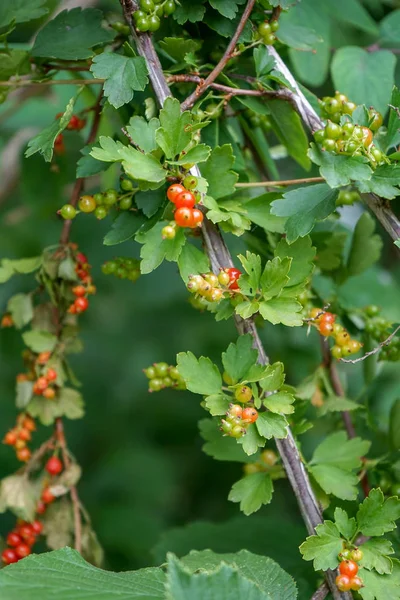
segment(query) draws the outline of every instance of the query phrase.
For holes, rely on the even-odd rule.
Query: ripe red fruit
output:
[[[24,558],[30,554],[31,554],[31,549],[29,545],[24,543],[21,544],[15,548],[15,553],[17,557],[21,559]]]
[[[194,208],[192,212],[192,214],[194,225],[195,227],[200,225],[203,222],[204,216],[201,210],[196,208]]]
[[[192,227],[194,223],[193,222],[193,210],[185,207],[181,207],[176,210],[174,214],[174,218],[177,225],[181,227]]]
[[[46,504],[48,504],[54,501],[55,500],[55,496],[52,493],[49,488],[45,488],[42,493],[42,497],[41,495],[42,501]]]
[[[75,130],[79,128],[79,124],[80,120],[76,115],[72,115],[68,124],[67,127],[68,130]]]
[[[80,252],[78,252],[75,257],[77,262],[80,264],[86,264],[88,263],[88,259],[86,255]]]
[[[321,320],[319,324],[319,331],[322,336],[326,337],[332,335],[333,331],[333,324],[325,321],[321,319]]]
[[[363,586],[363,582],[361,578],[357,576],[356,576],[350,579],[350,589],[356,591],[360,590]]]
[[[61,460],[57,457],[56,456],[52,456],[47,462],[45,466],[45,468],[49,474],[53,475],[57,475],[62,472],[63,468],[63,464]]]
[[[258,412],[255,408],[249,407],[243,409],[242,418],[242,420],[246,423],[254,423],[258,418]]]
[[[183,185],[176,183],[177,184],[173,184],[168,188],[167,193],[167,197],[171,202],[175,203],[175,200],[179,194],[185,191],[186,191]]]
[[[175,197],[174,202],[177,208],[183,208],[181,207],[189,208],[193,208],[196,203],[195,195],[191,192],[186,190],[179,194]]]
[[[55,369],[49,368],[46,373],[45,376],[48,382],[53,381],[55,381],[57,378],[57,371],[56,373]]]
[[[48,386],[48,382],[46,378],[47,377],[40,377],[36,380],[35,384],[37,389],[42,391],[45,390]]]
[[[30,431],[24,428],[23,428],[19,431],[18,436],[18,437],[20,440],[27,441],[31,440],[31,435]]]
[[[85,296],[86,292],[86,288],[82,285],[79,285],[72,288],[72,290],[73,294],[78,297],[82,297]]]
[[[243,409],[240,405],[237,405],[233,404],[231,405],[230,405],[228,414],[232,416],[240,418],[242,417]]]
[[[27,429],[32,432],[33,431],[37,430],[36,429],[35,421],[30,417],[25,417],[22,424],[25,429]]]
[[[80,313],[86,311],[89,305],[89,302],[87,298],[83,297],[79,297],[75,299],[74,305],[77,313]]]
[[[56,393],[54,388],[48,387],[43,393],[43,397],[49,400],[53,400],[55,398],[56,394]]]
[[[89,276],[87,272],[83,269],[77,269],[76,272],[78,277],[83,281],[85,281],[89,279]]]
[[[49,351],[45,351],[47,352],[41,352],[38,356],[37,360],[35,361],[39,364],[45,364],[49,359],[51,355],[51,352]]]
[[[16,456],[19,461],[23,462],[27,462],[31,457],[31,452],[28,447],[24,447],[22,448],[17,450]]]
[[[355,577],[357,575],[359,568],[356,562],[355,562],[351,560],[343,560],[339,565],[339,571],[341,575],[345,575],[349,578]]]
[[[337,316],[332,313],[328,312],[325,312],[322,316],[321,314],[321,319],[320,319],[322,322],[331,323],[333,324],[335,321],[336,317]]]
[[[229,268],[225,270],[228,274],[230,278],[230,282],[228,285],[229,288],[234,290],[239,289],[239,285],[238,285],[237,281],[241,274],[242,274],[240,270],[235,268]]]
[[[18,531],[19,535],[25,540],[26,540],[30,538],[34,535],[34,531],[31,525],[29,524],[25,524],[20,527],[19,526]]]
[[[37,520],[35,520],[31,525],[31,526],[33,530],[36,535],[40,535],[43,529],[43,525],[41,521]]]
[[[5,444],[13,446],[16,443],[17,439],[17,435],[13,432],[15,431],[9,431],[5,436],[3,441]]]
[[[36,513],[39,514],[44,514],[46,510],[46,504],[42,501],[40,500],[36,508]]]
[[[336,584],[340,592],[341,591],[349,591],[351,588],[350,578],[344,575],[340,575],[336,577]]]
[[[18,561],[18,557],[16,553],[13,549],[10,548],[6,548],[2,553],[2,559],[3,563],[7,565],[12,563],[16,563]]]
[[[7,537],[7,545],[14,547],[20,545],[18,544],[22,543],[22,539],[20,535],[18,533],[14,532],[10,532]]]

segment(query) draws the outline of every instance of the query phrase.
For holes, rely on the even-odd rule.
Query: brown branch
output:
[[[376,347],[361,357],[356,359],[345,359],[341,358],[340,361],[342,362],[355,364],[359,362],[363,361],[370,356],[371,356],[379,352],[384,346],[388,345],[396,334],[400,329],[400,324],[387,338]]]
[[[286,439],[276,439],[276,444],[289,480],[297,499],[299,507],[308,531],[311,535],[315,533],[315,527],[323,521],[322,514],[314,494],[304,465],[292,433],[288,426]],[[131,0],[120,0],[126,21],[129,26],[139,54],[145,59],[153,89],[160,105],[171,95],[167,82],[163,73],[161,65],[149,35],[145,34],[138,35],[133,25],[131,16],[135,6]],[[221,268],[225,268],[233,265],[233,261],[219,230],[219,229],[205,217],[202,228],[203,242],[213,270],[217,274]],[[235,314],[235,323],[239,334],[250,333],[253,339],[253,344],[258,352],[258,361],[262,364],[267,364],[269,360],[252,319],[242,319]],[[335,583],[335,572],[330,570],[325,573],[334,600],[351,600],[351,594],[340,592]],[[198,167],[193,167],[190,172],[195,175],[201,175]],[[255,2],[249,2],[246,9],[251,10]]]
[[[311,598],[311,600],[324,600],[328,594],[329,593],[329,589],[326,583],[324,582],[316,591]]]
[[[216,83],[211,83],[208,87],[222,92],[231,96],[253,96],[260,97],[265,96],[284,99],[291,101],[290,94],[283,88],[276,90],[246,89],[236,88]],[[201,76],[186,74],[181,74],[177,75],[172,75],[167,77],[167,81],[172,83],[181,82],[192,82],[202,84],[205,80],[200,77]]]
[[[255,4],[255,0],[248,0],[247,4],[233,36],[225,51],[224,55],[215,67],[207,77],[203,83],[199,84],[195,91],[183,102],[181,106],[182,110],[186,110],[192,107],[197,100],[219,76],[232,56],[232,54],[248,19],[249,18]]]
[[[257,182],[239,183],[235,184],[235,187],[240,188],[269,187],[273,187],[286,186],[306,184],[311,183],[323,182],[326,180],[322,177],[308,177],[310,178],[294,179],[290,180],[274,181],[263,181]]]
[[[103,84],[105,80],[101,79],[73,79],[69,80],[46,80],[38,82],[38,81],[27,80],[11,81],[0,81],[0,87],[7,87],[14,88],[32,86],[40,86],[63,85],[84,85],[99,84]]]
[[[81,553],[82,549],[82,526],[80,502],[76,487],[75,485],[70,488],[70,494],[73,507],[74,519],[75,549]],[[56,424],[55,429],[57,440],[60,446],[63,462],[66,469],[70,468],[71,462],[68,454],[63,423],[62,419],[60,417],[56,419]]]
[[[36,451],[32,455],[28,462],[22,467],[21,472],[25,473],[29,473],[35,469],[37,464],[46,453],[54,447],[55,438],[53,434],[49,439],[42,443]]]

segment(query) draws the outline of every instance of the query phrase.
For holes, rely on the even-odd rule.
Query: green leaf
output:
[[[285,238],[282,238],[274,250],[274,255],[282,260],[288,256],[291,260],[289,275],[289,282],[286,287],[298,286],[300,284],[306,282],[313,272],[314,266],[314,262],[316,252],[316,248],[312,246],[312,242],[310,236],[297,239],[294,243],[289,244]]]
[[[43,425],[50,425],[59,417],[66,417],[70,419],[80,419],[84,415],[82,395],[74,389],[63,387],[60,391],[55,400],[49,401],[42,397],[34,396],[27,406],[27,410],[31,416],[39,418]]]
[[[281,391],[274,394],[266,396],[263,401],[263,403],[271,412],[281,414],[292,414],[294,411],[294,407],[292,406],[295,400],[294,396],[288,392],[284,391]]]
[[[368,496],[359,507],[356,517],[359,531],[367,536],[380,536],[387,532],[394,530],[396,527],[395,521],[400,518],[400,500],[396,497],[392,497],[385,499],[382,492],[379,488],[371,490]]]
[[[363,600],[390,600],[400,600],[400,563],[397,559],[393,559],[393,572],[389,575],[381,575],[373,571],[363,571],[362,576],[363,582],[365,587],[361,588],[359,592]]]
[[[334,513],[335,523],[339,531],[344,538],[350,541],[357,531],[357,527],[355,517],[349,518],[347,512],[343,509],[337,506]]]
[[[299,116],[288,102],[282,100],[270,99],[266,99],[265,103],[269,109],[273,128],[277,136],[286,147],[290,155],[307,171],[310,167],[310,161],[307,155],[308,144],[308,140],[303,127]]]
[[[43,519],[43,534],[46,540],[46,545],[52,550],[56,550],[71,545],[73,541],[74,521],[72,505],[70,501],[64,496],[57,502],[49,506]]]
[[[357,46],[340,47],[334,54],[331,66],[331,71],[334,87],[349,97],[355,103],[374,107],[383,114],[386,113],[394,82],[394,72],[397,58],[388,50],[381,50],[374,52],[369,52]],[[352,68],[347,68],[350,63]]]
[[[261,270],[261,258],[259,255],[246,251],[246,258],[242,255],[237,255],[244,269],[246,274],[241,275],[238,280],[239,286],[242,292],[247,295],[256,295],[258,289],[260,284]]]
[[[17,329],[21,329],[23,327],[31,321],[33,317],[33,309],[32,298],[31,294],[26,294],[20,293],[15,295],[10,298],[7,304],[7,312],[11,313],[12,318],[15,325]]]
[[[48,13],[49,11],[47,7],[42,5],[46,5],[46,0],[30,0],[28,4],[25,0],[16,0],[11,3],[7,2],[2,2],[0,5],[0,28],[3,28],[9,25],[13,22],[18,23],[23,23],[40,17]]]
[[[372,171],[368,164],[368,158],[359,156],[360,157],[345,156],[323,151],[315,144],[311,143],[308,154],[313,162],[320,166],[320,174],[325,178],[328,185],[332,188],[336,188],[348,185],[353,181],[360,182],[371,179]],[[321,186],[326,184],[317,184]]]
[[[323,404],[318,411],[321,416],[333,412],[340,412],[361,409],[362,407],[361,405],[344,397],[332,395],[325,399]]]
[[[392,544],[389,540],[383,539],[376,539],[372,538],[362,545],[363,557],[360,562],[360,566],[369,570],[375,569],[380,574],[391,574],[393,565],[392,560],[389,555],[394,554]]]
[[[374,36],[378,35],[378,29],[376,23],[367,11],[358,0],[340,0],[334,5],[327,3],[324,7],[331,15],[334,18],[345,24],[351,24],[360,29]]]
[[[282,43],[291,48],[302,51],[310,51],[319,49],[319,44],[323,39],[320,33],[312,28],[296,23],[293,18],[289,18],[289,12],[281,16],[279,20],[280,24],[279,29],[276,34],[278,40]]]
[[[26,346],[34,352],[38,353],[48,351],[53,351],[57,343],[57,337],[53,334],[46,331],[34,330],[25,332],[22,336],[23,340]]]
[[[382,19],[379,24],[380,34],[380,39],[379,43],[382,47],[386,46],[393,47],[398,47],[400,44],[400,10],[393,10]]]
[[[371,192],[390,200],[394,198],[400,194],[400,190],[396,186],[400,186],[400,165],[392,164],[388,165],[386,164],[380,166],[375,170],[371,179],[367,181],[360,182],[357,186],[361,193],[366,193]]]
[[[280,388],[283,384],[285,379],[284,369],[284,365],[280,362],[276,362],[267,366],[259,382],[260,386],[264,392],[274,392]]]
[[[275,298],[270,300],[261,302],[259,306],[259,311],[262,317],[273,324],[281,323],[290,327],[297,326],[301,326],[303,322],[301,315],[302,305],[298,302],[290,298]]]
[[[99,55],[94,57],[90,69],[94,77],[106,80],[103,87],[105,95],[112,106],[119,108],[131,101],[134,95],[133,91],[143,91],[148,83],[148,76],[146,64],[144,58],[137,56],[132,57],[125,56],[111,52],[104,52]]]
[[[275,66],[276,62],[273,56],[269,54],[268,50],[263,44],[254,48],[253,53],[254,60],[256,73],[257,78],[267,75]]]
[[[266,193],[249,200],[243,200],[242,206],[246,211],[246,215],[252,222],[270,232],[284,233],[284,225],[286,221],[286,218],[278,217],[271,213],[271,203],[275,200],[282,197],[280,193]]]
[[[223,394],[212,394],[214,395],[207,396],[204,400],[206,408],[212,416],[221,416],[226,415],[227,411],[228,411],[231,399]]]
[[[344,431],[340,431],[327,436],[324,440],[316,449],[310,464],[331,464],[348,471],[359,468],[362,463],[362,457],[366,455],[370,447],[371,442],[358,437],[349,439]]]
[[[249,333],[238,337],[237,342],[229,344],[227,351],[222,354],[222,361],[224,369],[228,374],[232,380],[234,384],[244,380],[249,370],[257,361],[258,354],[256,349],[253,348],[253,338]]]
[[[111,137],[100,136],[99,141],[101,148],[94,147],[90,153],[94,158],[100,161],[111,162],[115,162],[122,161],[122,165],[126,173],[134,179],[150,182],[161,182],[165,179],[166,173],[156,158],[151,153],[144,154],[130,146],[125,146],[119,142],[115,142]]]
[[[1,480],[0,487],[0,506],[3,507],[1,512],[3,512],[8,508],[20,518],[29,522],[33,520],[35,515],[39,492],[33,482],[29,480],[26,473],[21,475],[11,475]],[[0,587],[1,592],[1,584]]]
[[[103,243],[108,246],[112,246],[126,241],[132,238],[144,223],[147,220],[142,216],[129,211],[125,211],[120,213],[114,221],[113,221],[111,230],[105,235]]]
[[[76,268],[76,264],[70,255],[68,256],[60,262],[58,267],[58,271],[57,275],[58,277],[67,281],[77,281],[78,279],[75,269]]]
[[[182,228],[178,228],[175,238],[171,240],[166,239],[162,239],[161,231],[165,223],[159,221],[153,228],[143,233],[141,232],[136,236],[136,240],[143,244],[141,251],[141,273],[146,274],[151,272],[155,269],[162,263],[164,259],[171,262],[177,262],[186,241],[185,235]]]
[[[189,53],[195,53],[201,46],[201,42],[190,38],[186,39],[181,37],[165,37],[158,42],[160,47],[165,52],[177,62],[180,63],[185,55]]]
[[[263,447],[265,444],[265,439],[260,436],[257,429],[255,424],[251,424],[247,429],[246,434],[237,440],[237,443],[241,445],[245,453],[249,456],[253,455],[257,452],[259,447]]]
[[[256,422],[256,426],[258,431],[261,436],[267,439],[275,438],[282,439],[286,438],[288,434],[288,423],[286,419],[283,415],[267,412],[259,413],[259,416]]]
[[[103,16],[102,11],[92,8],[83,9],[75,8],[69,11],[65,10],[60,13],[40,30],[36,38],[32,51],[33,56],[45,57],[66,60],[80,60],[89,58],[94,55],[93,47],[111,41],[115,36],[115,32],[106,30],[101,27]]]
[[[244,453],[242,447],[238,444],[234,438],[227,436],[223,436],[220,427],[218,420],[205,418],[199,421],[199,428],[201,437],[207,442],[203,445],[202,450],[208,455],[212,457],[216,460],[225,461],[244,463],[253,461],[255,458],[248,458]]]
[[[270,476],[266,473],[262,473],[260,472],[247,475],[234,484],[227,499],[233,502],[240,502],[240,510],[247,516],[259,510],[262,505],[268,504],[272,501],[273,488],[273,484]]]
[[[229,19],[234,19],[238,11],[238,5],[244,4],[244,0],[209,0],[210,5],[215,9],[223,16]]]
[[[77,164],[76,177],[78,178],[83,177],[87,177],[95,175],[105,170],[108,167],[101,162],[93,158],[90,154],[92,150],[95,145],[88,145],[83,148],[80,151],[83,156],[78,160]]]
[[[316,534],[307,538],[299,548],[304,560],[308,561],[313,560],[313,564],[316,571],[321,570],[335,569],[338,564],[338,555],[342,549],[342,541],[339,531],[334,523],[330,521],[324,521],[324,523],[320,524],[315,528]]]
[[[369,214],[365,212],[360,217],[355,227],[350,250],[347,262],[347,272],[349,276],[358,275],[373,265],[380,257],[383,244],[381,237],[377,234],[374,234],[375,228],[375,220]]]
[[[187,388],[194,393],[207,395],[220,393],[222,384],[221,376],[217,366],[213,364],[209,358],[201,357],[198,359],[190,352],[177,354],[177,366],[180,374],[185,381]]]
[[[161,126],[156,132],[156,140],[167,158],[173,159],[187,146],[191,139],[190,126],[192,122],[192,117],[189,111],[181,112],[179,100],[168,97],[165,101],[159,116]]]
[[[174,161],[167,161],[171,164],[178,165],[192,164],[193,163],[195,164],[207,161],[209,157],[211,152],[211,148],[204,144],[199,144],[194,147],[190,149],[187,153],[183,153],[179,159]]]
[[[209,260],[205,253],[201,251],[195,246],[187,242],[183,247],[177,262],[182,279],[187,283],[190,274],[198,274],[210,272]]]
[[[202,175],[209,183],[208,194],[216,200],[223,197],[235,193],[235,185],[238,180],[238,176],[235,172],[231,170],[234,162],[234,158],[231,144],[225,144],[225,145],[214,148],[208,160],[202,168]]]
[[[391,107],[389,114],[389,118],[386,135],[384,139],[383,148],[386,153],[392,148],[396,148],[396,147],[400,142],[400,117],[399,112],[395,109],[400,109],[400,90],[394,85],[390,102]],[[400,14],[399,12],[396,14]]]
[[[308,468],[309,470],[317,482],[326,494],[332,494],[344,500],[356,500],[358,493],[357,486],[359,482],[357,475],[342,469],[334,465],[326,464],[320,464]]]
[[[133,116],[130,120],[126,128],[126,129],[134,144],[138,146],[145,152],[151,152],[157,148],[156,137],[155,139],[156,130],[160,127],[160,123],[157,118],[153,118],[147,121],[141,116]]]
[[[291,268],[291,258],[284,258],[282,261],[280,257],[275,257],[274,259],[267,262],[260,280],[260,285],[263,297],[263,298],[267,300],[276,296],[279,296],[282,290],[287,284],[289,281],[288,273]]]
[[[25,409],[25,408],[31,399],[32,398],[33,382],[29,381],[17,381],[16,386],[16,407],[21,410]]]
[[[80,89],[77,94],[70,99],[61,118],[56,120],[48,127],[42,130],[42,131],[29,141],[25,156],[29,157],[38,152],[43,155],[46,162],[50,162],[53,156],[53,150],[55,139],[67,126],[73,113],[74,106],[77,98],[80,92]]]
[[[205,0],[190,0],[180,3],[173,16],[180,26],[188,21],[194,23],[202,20],[206,10],[204,6]]]
[[[20,76],[31,73],[31,65],[29,61],[29,53],[23,50],[17,50],[11,49],[7,53],[0,50],[0,76],[3,81],[8,79],[14,75]]]
[[[58,600],[66,600],[74,597],[78,600],[77,595],[77,589],[79,586],[79,600],[109,600],[113,597],[117,596],[119,600],[163,600],[164,596],[165,575],[160,568],[149,568],[121,573],[115,573],[99,569],[86,562],[77,551],[67,548],[38,555],[32,555],[9,568],[0,571],[0,596],[9,600],[15,600],[23,598],[27,600],[53,600],[56,593]]]
[[[393,450],[400,450],[400,399],[396,399],[392,406],[390,413],[389,430],[389,438],[391,446]]]
[[[339,268],[342,263],[344,249],[348,236],[346,232],[335,231],[331,233],[323,232],[314,233],[313,240],[317,247],[317,254],[316,261],[319,268],[325,271],[331,271]]]
[[[240,550],[239,552],[226,554],[217,554],[208,549],[201,551],[191,551],[188,555],[181,559],[182,564],[192,573],[204,572],[207,573],[221,567],[221,560],[225,564],[232,566],[245,578],[255,583],[259,589],[265,594],[265,600],[294,600],[297,596],[297,592],[295,584],[293,580],[278,564],[268,557],[254,554],[246,550]],[[223,597],[224,600],[231,596],[229,590]],[[244,598],[239,593],[234,598]],[[213,595],[212,600],[217,600]],[[250,596],[251,600],[253,600],[253,596]],[[201,600],[206,600],[205,596]],[[189,595],[185,599],[189,599]]]
[[[282,199],[273,201],[271,207],[271,212],[275,215],[283,217],[289,217],[285,225],[285,229],[287,234],[287,241],[290,243],[295,241],[300,237],[306,236],[312,229],[316,221],[324,219],[332,213],[336,207],[335,201],[338,196],[338,191],[330,189],[328,185],[323,183],[300,188],[285,193]]]

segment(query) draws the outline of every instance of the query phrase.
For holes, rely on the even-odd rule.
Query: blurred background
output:
[[[85,352],[72,356],[73,368],[82,385],[87,411],[83,421],[66,421],[67,442],[84,472],[78,488],[105,552],[105,567],[114,570],[130,570],[162,562],[168,549],[183,555],[192,548],[212,547],[215,551],[234,551],[243,547],[272,557],[296,577],[306,597],[316,586],[309,563],[302,563],[297,547],[306,534],[288,483],[278,480],[272,504],[250,517],[241,516],[237,505],[226,501],[231,486],[241,475],[241,465],[215,461],[203,453],[197,423],[205,414],[199,404],[199,397],[186,392],[165,391],[149,395],[142,369],[159,360],[174,364],[177,352],[189,350],[219,362],[221,353],[237,335],[231,322],[215,323],[212,315],[193,310],[175,265],[167,263],[133,283],[102,275],[101,263],[116,256],[139,257],[140,246],[131,241],[115,247],[103,246],[102,241],[111,224],[109,218],[100,222],[83,214],[73,222],[72,238],[88,256],[98,291],[88,312],[80,319]],[[86,130],[81,134],[65,132],[66,154],[47,164],[40,155],[23,158],[27,140],[52,122],[55,115],[63,109],[75,90],[74,86],[29,87],[14,93],[0,108],[0,258],[19,258],[39,255],[44,247],[58,242],[62,223],[55,213],[68,199]],[[386,244],[381,265],[350,281],[339,292],[343,303],[354,308],[375,302],[384,308],[384,316],[400,322],[398,268],[389,242],[383,234]],[[289,384],[296,384],[314,371],[320,359],[318,338],[313,330],[308,338],[306,330],[266,326],[260,331],[271,359],[284,361]],[[376,434],[371,455],[377,455],[384,447],[390,408],[399,393],[398,364],[385,366],[365,396],[360,367],[341,367],[349,388],[349,397],[367,399],[374,415],[368,425]],[[0,432],[5,432],[15,421],[14,388],[16,374],[22,370],[22,341],[19,332],[9,329],[0,332]],[[33,284],[33,276],[17,276],[0,287],[0,313],[5,307],[9,297],[19,291],[28,291]],[[129,119],[129,105],[118,112],[108,107],[99,133],[111,134]],[[330,427],[323,419],[303,440],[302,452],[308,457]],[[94,192],[117,185],[119,173],[113,168],[89,181],[87,189]],[[10,448],[0,444],[0,478],[12,473],[19,466]],[[282,179],[307,175],[298,165],[283,156],[277,163]],[[37,21],[19,27],[9,40],[21,46],[28,43],[38,25]],[[360,206],[341,208],[341,225],[351,231],[361,211]],[[120,19],[118,1],[83,3],[102,7],[110,21]],[[81,93],[76,112],[92,103],[97,87]],[[0,536],[10,529],[14,518],[10,514],[0,515]],[[329,79],[322,88],[312,88],[320,96],[334,91]],[[235,254],[243,249],[242,241],[230,238],[228,243]],[[35,438],[38,444],[50,434],[43,427]],[[348,27],[346,44],[360,33]],[[206,520],[210,525],[187,524]],[[361,419],[360,436],[365,422]],[[271,145],[279,143],[271,137]]]

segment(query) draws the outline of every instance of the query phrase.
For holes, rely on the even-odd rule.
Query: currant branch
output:
[[[323,521],[321,512],[311,487],[309,479],[292,433],[288,427],[288,434],[286,439],[276,440],[276,444],[290,482],[295,494],[308,531],[314,534],[315,527]],[[145,33],[138,35],[132,23],[132,14],[134,7],[132,0],[120,0],[126,20],[129,26],[139,54],[145,59],[151,82],[158,101],[161,106],[171,94],[159,60],[155,50],[150,36]],[[202,227],[204,245],[211,264],[212,269],[216,274],[222,269],[233,266],[233,260],[218,228],[205,218]],[[235,324],[240,334],[250,333],[254,341],[254,346],[258,351],[258,359],[261,364],[267,364],[269,360],[252,319],[245,319],[235,316]],[[222,59],[213,72],[213,77],[209,76],[204,82],[202,92],[207,81],[207,87],[223,69],[235,44],[254,5],[254,1],[249,1],[243,14],[247,16],[241,19],[242,29],[236,33]],[[335,573],[328,570],[325,574],[334,599],[348,600],[352,597],[350,593],[341,593],[335,583]],[[191,106],[198,96],[194,93],[181,106],[182,110]],[[190,172],[197,177],[201,175],[197,167],[193,167]]]
[[[379,344],[373,349],[357,359],[345,359],[341,358],[340,360],[341,362],[350,363],[354,364],[360,362],[377,353],[384,347],[390,344],[391,341],[395,336],[400,329],[400,324],[384,341]]]
[[[236,88],[216,83],[211,83],[208,87],[222,92],[230,96],[249,96],[278,98],[291,101],[290,95],[287,90],[283,88],[276,90],[257,90]],[[167,77],[167,83],[192,82],[200,84],[204,84],[205,80],[197,75],[182,74],[178,75],[171,75]]]

